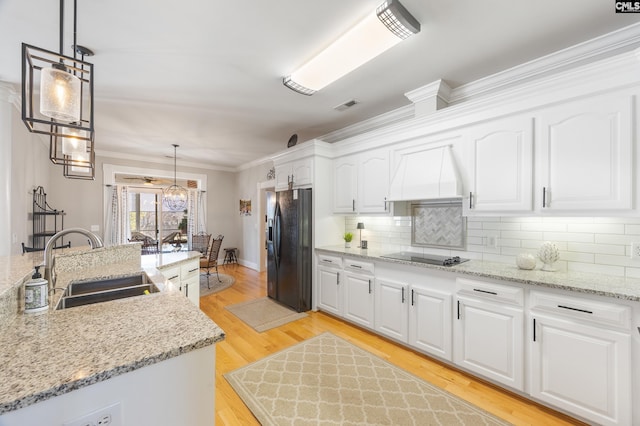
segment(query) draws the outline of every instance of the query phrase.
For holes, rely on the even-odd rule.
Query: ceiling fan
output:
[[[126,180],[138,182],[142,183],[146,185],[160,185],[165,184],[170,182],[170,180],[160,178],[156,178],[147,176],[126,176],[121,179]]]

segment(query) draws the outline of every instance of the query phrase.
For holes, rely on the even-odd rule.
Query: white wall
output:
[[[244,265],[253,269],[259,269],[259,265],[260,261],[258,248],[259,244],[260,222],[264,220],[264,215],[260,214],[261,210],[259,204],[263,199],[258,197],[258,184],[267,180],[267,175],[273,164],[270,160],[242,170],[236,174],[236,191],[237,199],[235,199],[234,211],[236,218],[237,227],[240,234],[236,247],[239,251],[239,262]],[[239,199],[248,199],[252,201],[252,214],[249,216],[239,214]]]
[[[364,222],[363,239],[367,239],[370,248],[380,248],[391,251],[405,250],[409,249],[429,253],[454,254],[473,259],[513,264],[518,254],[527,252],[535,255],[543,241],[553,241],[560,249],[560,259],[554,266],[559,270],[566,270],[640,278],[640,260],[632,260],[630,256],[631,242],[640,242],[640,218],[574,217],[473,217],[467,218],[467,251],[454,251],[426,248],[411,247],[411,220],[410,216],[386,217],[372,217],[354,216],[345,218],[345,232],[353,232],[355,242],[359,236],[356,226],[357,222]],[[498,248],[487,246],[490,237],[497,237]]]

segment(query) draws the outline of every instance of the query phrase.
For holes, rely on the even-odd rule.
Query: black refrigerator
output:
[[[268,296],[273,299],[299,312],[311,310],[312,276],[312,189],[295,189],[293,190],[267,193],[267,208]]]

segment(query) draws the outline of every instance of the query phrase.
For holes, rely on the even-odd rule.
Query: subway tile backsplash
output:
[[[515,264],[516,255],[526,252],[536,254],[539,247],[544,241],[553,241],[560,249],[560,259],[554,266],[559,270],[577,271],[640,278],[640,259],[631,259],[631,243],[640,241],[640,218],[572,217],[467,217],[467,250],[451,250],[416,247],[411,247],[411,218],[407,216],[386,217],[368,216],[345,217],[345,231],[352,232],[357,245],[359,241],[359,232],[356,228],[357,222],[364,222],[365,228],[362,232],[362,238],[368,240],[369,247],[383,248],[390,251],[411,250],[419,252],[450,255],[458,255],[473,259]],[[497,241],[497,247],[490,244],[493,240]]]

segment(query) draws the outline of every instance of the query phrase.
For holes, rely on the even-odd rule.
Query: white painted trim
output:
[[[128,174],[138,176],[151,176],[161,178],[168,178],[173,179],[174,175],[172,170],[151,169],[147,168],[108,164],[104,163],[103,166],[103,179],[104,185],[115,185],[115,176],[117,173]],[[198,189],[205,191],[207,190],[207,180],[208,176],[205,174],[201,174],[177,171],[176,175],[178,179],[193,180],[198,181]]]

